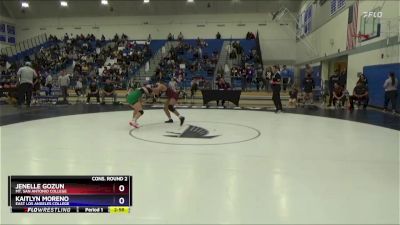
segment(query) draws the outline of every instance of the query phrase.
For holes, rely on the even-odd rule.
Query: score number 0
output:
[[[119,200],[118,199],[120,205],[122,205],[126,202],[125,201],[124,197],[120,197]],[[120,185],[118,188],[118,189],[120,192],[124,192],[125,188],[125,186],[124,185]]]

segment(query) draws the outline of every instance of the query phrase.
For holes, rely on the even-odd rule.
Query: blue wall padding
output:
[[[398,80],[400,80],[400,63],[395,63],[393,64],[376,65],[366,66],[363,68],[363,72],[368,80],[368,87],[369,91],[370,105],[378,107],[384,107],[384,93],[383,85],[385,81],[388,77],[389,72],[394,72]],[[398,87],[397,109],[400,104],[400,92]],[[352,91],[348,90],[352,93]]]

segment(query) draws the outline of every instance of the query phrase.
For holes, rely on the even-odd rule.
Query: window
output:
[[[331,0],[331,15],[335,13],[336,11],[336,0]]]
[[[0,25],[0,42],[6,42],[6,24],[2,23]]]
[[[333,15],[340,10],[345,6],[345,1],[347,0],[331,0],[331,6],[330,11],[331,15]]]
[[[345,0],[337,0],[337,9],[340,9],[344,7],[345,5]]]
[[[15,26],[4,23],[0,23],[0,42],[12,44],[15,44],[15,34],[16,34],[15,30]]]
[[[312,5],[310,5],[306,10],[304,16],[304,34],[307,34],[311,32],[311,28],[312,14]]]
[[[311,25],[312,17],[312,10],[313,4],[310,4],[301,12],[297,20],[297,30],[296,34],[297,38],[300,38],[307,34],[311,33],[312,29]]]

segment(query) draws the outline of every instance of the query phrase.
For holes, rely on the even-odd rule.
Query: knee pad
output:
[[[139,110],[139,114],[140,112],[142,116],[144,113],[144,111],[143,110]]]
[[[173,105],[168,105],[168,109],[172,112],[175,112],[175,109]]]

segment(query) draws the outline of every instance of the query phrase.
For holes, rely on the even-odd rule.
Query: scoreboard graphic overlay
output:
[[[132,205],[132,176],[8,176],[8,205],[13,213],[129,213]]]

